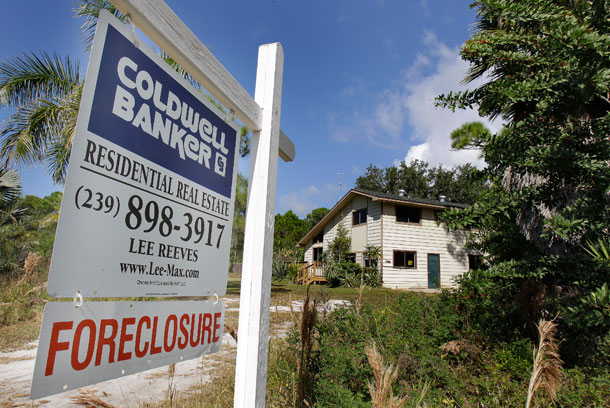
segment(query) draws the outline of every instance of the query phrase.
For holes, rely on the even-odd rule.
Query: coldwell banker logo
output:
[[[236,130],[221,119],[198,99],[120,34],[117,30],[109,26],[93,102],[91,119],[88,128],[92,132],[135,153],[214,191],[227,197],[231,197],[231,187],[236,138]]]

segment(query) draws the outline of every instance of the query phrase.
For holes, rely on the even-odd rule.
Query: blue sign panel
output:
[[[230,199],[237,135],[237,131],[222,119],[182,85],[135,46],[112,26],[108,26],[88,127],[89,131],[217,193]],[[118,160],[111,165],[120,166]]]

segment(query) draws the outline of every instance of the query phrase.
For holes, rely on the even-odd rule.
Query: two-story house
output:
[[[344,226],[351,240],[351,259],[363,266],[369,266],[365,249],[369,245],[379,247],[381,255],[378,266],[384,287],[395,288],[434,288],[454,286],[454,278],[479,264],[480,256],[468,253],[464,247],[468,232],[464,231],[450,231],[442,224],[437,223],[438,213],[452,207],[465,208],[465,205],[447,202],[442,195],[439,200],[411,198],[402,191],[395,195],[352,189],[331,209],[329,213],[300,240],[298,245],[305,248],[305,261],[311,263],[322,260],[322,254],[336,235],[339,224]]]

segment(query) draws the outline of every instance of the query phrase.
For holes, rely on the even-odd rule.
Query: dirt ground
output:
[[[30,390],[36,355],[38,342],[32,342],[20,350],[9,352],[0,352],[0,407],[67,407],[84,406],[76,401],[82,396],[90,400],[98,398],[109,406],[132,408],[139,407],[145,403],[165,401],[169,392],[180,393],[186,392],[194,386],[204,384],[210,380],[210,373],[216,365],[228,359],[234,359],[236,354],[236,341],[226,332],[223,337],[221,352],[191,360],[177,363],[172,378],[167,366],[130,375],[33,401],[29,397]],[[272,324],[271,335],[284,336],[290,320],[282,318],[273,320],[273,315],[286,317],[286,312],[291,310],[290,304],[271,307]],[[226,312],[235,312],[239,310],[239,299],[226,299]],[[321,307],[327,311],[347,304],[343,301],[331,301]],[[302,309],[303,301],[292,301],[292,312],[298,312]]]

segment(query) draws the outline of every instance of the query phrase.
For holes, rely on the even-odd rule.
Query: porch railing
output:
[[[297,283],[305,285],[308,285],[315,282],[326,282],[326,278],[324,277],[323,266],[322,262],[318,261],[312,262],[306,262],[301,265],[298,270],[297,277]]]

